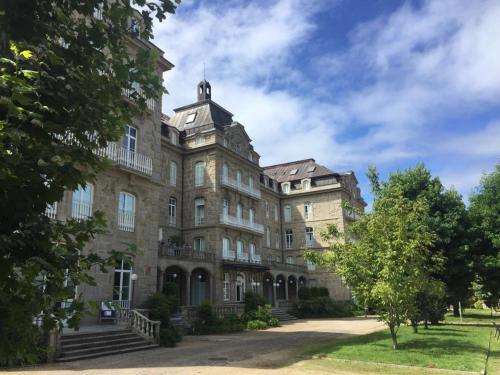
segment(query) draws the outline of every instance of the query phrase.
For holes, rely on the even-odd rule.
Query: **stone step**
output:
[[[101,351],[97,353],[85,354],[69,356],[61,357],[57,358],[55,362],[66,362],[80,360],[112,355],[119,354],[127,353],[136,351],[147,350],[158,348],[158,345],[151,343],[145,344],[119,350],[115,350]]]
[[[104,339],[98,340],[95,339],[82,342],[69,342],[71,343],[62,342],[61,345],[62,351],[65,352],[77,349],[92,348],[102,346],[129,343],[143,342],[144,340],[143,338],[134,334],[132,334],[125,337],[121,337],[111,336],[111,338]]]
[[[118,331],[114,332],[102,332],[90,334],[75,335],[67,336],[61,336],[61,345],[69,344],[78,343],[83,343],[95,341],[117,339],[122,339],[136,337],[137,335],[131,331]]]
[[[98,354],[104,352],[116,352],[129,349],[141,348],[152,344],[151,342],[142,339],[136,342],[132,342],[118,343],[110,344],[103,342],[96,346],[88,348],[89,347],[81,348],[77,347],[70,350],[63,350],[61,354],[60,358],[69,357],[81,356],[94,354]]]
[[[272,315],[280,321],[289,321],[296,320],[298,319],[294,316],[280,309],[275,308],[273,309],[272,310]]]

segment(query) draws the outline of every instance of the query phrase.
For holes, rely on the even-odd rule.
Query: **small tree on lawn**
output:
[[[428,266],[429,250],[435,238],[425,223],[428,213],[428,206],[425,200],[419,198],[413,201],[404,197],[402,191],[396,187],[377,195],[371,213],[361,216],[361,219],[351,224],[345,233],[341,233],[334,225],[330,225],[323,237],[330,241],[330,249],[322,254],[306,251],[306,257],[314,262],[335,272],[345,280],[352,290],[357,301],[378,308],[379,319],[388,325],[391,335],[393,349],[397,349],[397,332],[400,325],[408,321],[415,313],[417,296],[422,287],[430,282],[437,283],[429,276],[430,270]],[[436,258],[434,264],[439,264],[441,260]]]

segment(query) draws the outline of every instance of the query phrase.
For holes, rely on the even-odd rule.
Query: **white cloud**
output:
[[[483,107],[497,105],[500,94],[500,2],[493,0],[462,1],[456,0],[427,1],[420,7],[413,7],[407,3],[392,13],[359,25],[351,32],[348,47],[340,52],[326,51],[313,59],[304,58],[300,50],[308,43],[314,43],[316,14],[331,6],[331,2],[318,2],[312,5],[296,0],[278,0],[271,2],[259,2],[188,5],[184,14],[181,5],[179,13],[155,28],[156,42],[176,67],[165,75],[166,85],[171,94],[163,99],[164,112],[170,113],[171,109],[195,101],[195,86],[203,75],[203,62],[212,86],[214,99],[236,115],[234,119],[244,124],[265,164],[312,157],[336,169],[352,169],[364,172],[368,163],[388,165],[410,159],[429,159],[442,156],[442,149],[466,149],[462,156],[491,157],[498,148],[498,122],[481,131],[482,124],[465,137],[442,142],[450,132],[448,118],[480,111]],[[463,175],[446,170],[448,183]],[[303,65],[317,68],[316,74],[306,75]],[[309,86],[311,90],[295,90],[293,83]],[[464,146],[472,140],[477,144],[473,150]]]
[[[443,151],[450,152],[456,154],[472,156],[476,157],[489,156],[497,157],[500,162],[500,120],[488,124],[484,129],[477,131],[471,131],[463,135],[452,137],[448,142],[443,145]]]

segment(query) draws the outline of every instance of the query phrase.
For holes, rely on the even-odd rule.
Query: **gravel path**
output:
[[[81,374],[85,375],[108,374],[116,375],[189,374],[237,374],[284,373],[288,375],[302,372],[298,358],[293,353],[303,345],[326,340],[333,340],[350,336],[364,334],[383,328],[382,324],[373,318],[347,318],[343,319],[301,320],[268,330],[225,335],[199,336],[185,336],[177,348],[164,348],[72,362],[38,366],[11,371],[12,374],[37,374],[70,375]]]

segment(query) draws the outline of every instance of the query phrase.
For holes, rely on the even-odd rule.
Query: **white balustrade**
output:
[[[260,264],[261,262],[261,256],[257,254],[251,254],[250,262]]]
[[[72,205],[72,218],[79,220],[84,220],[91,216],[92,214],[92,210],[91,203],[83,201],[75,200],[73,200]]]
[[[236,254],[234,250],[227,249],[223,249],[223,259],[230,260],[235,260]]]
[[[57,211],[57,202],[56,202],[52,204],[47,204],[45,212],[45,215],[49,218],[54,220],[56,219]]]
[[[147,175],[152,175],[152,159],[147,156],[128,149],[117,145],[117,144],[113,142],[108,144],[108,146],[97,150],[96,154],[103,157],[106,157],[115,162],[119,165],[124,166],[131,169],[136,170]]]
[[[144,309],[132,309],[130,317],[129,324],[132,330],[133,331],[146,339],[151,341],[159,345],[159,336],[161,321],[154,321],[150,319],[144,315],[149,311]]]
[[[237,256],[238,261],[248,262],[249,260],[249,254],[245,252],[239,252],[238,251]]]
[[[222,185],[226,186],[245,194],[255,198],[260,199],[261,198],[261,194],[260,190],[255,188],[256,187],[251,187],[227,176],[222,175],[220,179]]]
[[[261,234],[265,233],[264,232],[264,226],[260,224],[241,218],[232,216],[225,214],[220,214],[220,223],[223,224],[228,225],[242,229],[244,229]]]
[[[133,232],[135,227],[135,213],[132,211],[124,210],[120,209],[118,213],[118,227],[120,230],[129,232]]]
[[[135,91],[139,96],[144,98],[146,102],[147,108],[151,110],[152,111],[156,110],[155,109],[156,100],[153,98],[146,98],[144,97],[144,93],[141,87],[137,83],[133,83],[132,85],[133,89],[123,89],[122,94],[123,92],[123,95],[132,99],[133,99],[133,95]]]

